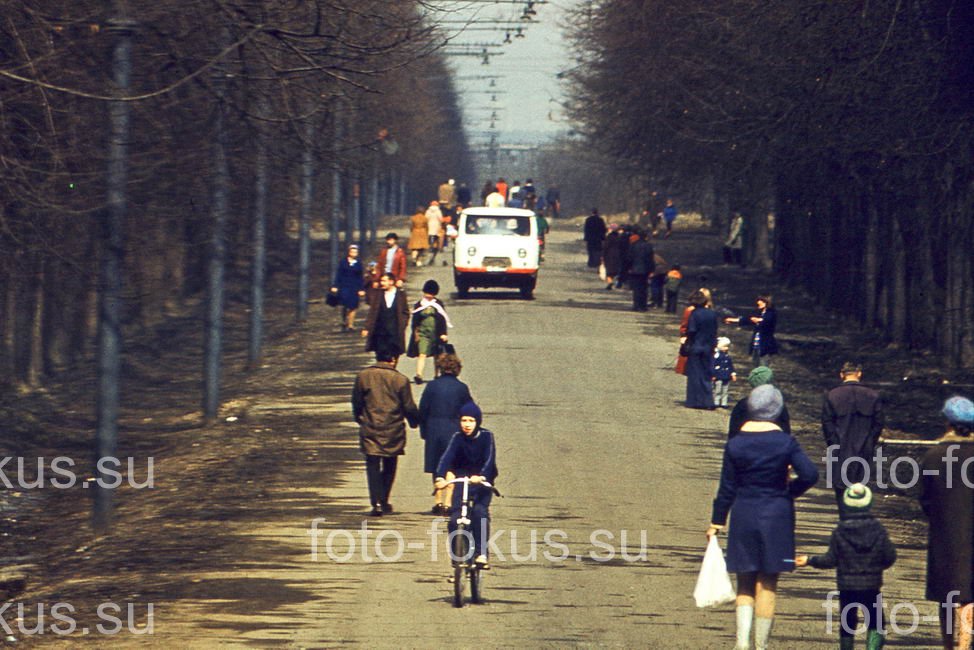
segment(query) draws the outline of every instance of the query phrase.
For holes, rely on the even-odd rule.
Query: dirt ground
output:
[[[96,538],[89,527],[90,502],[86,489],[6,489],[0,493],[3,524],[0,551],[6,571],[7,602],[41,603],[71,602],[79,625],[96,625],[96,605],[106,602],[159,602],[193,595],[192,572],[235,566],[249,555],[271,550],[240,547],[240,537],[220,533],[242,520],[269,489],[300,483],[310,472],[327,487],[327,475],[301,438],[305,434],[282,414],[271,431],[247,426],[247,409],[257,395],[262,403],[348,392],[346,384],[328,377],[359,366],[360,339],[338,331],[334,315],[320,302],[327,280],[314,278],[311,317],[304,325],[293,322],[295,279],[284,272],[272,276],[268,292],[266,355],[261,369],[245,373],[247,318],[244,278],[228,293],[223,408],[218,425],[203,426],[200,419],[202,330],[199,305],[192,305],[157,330],[126,341],[119,457],[153,458],[154,489],[120,488],[113,532]],[[807,450],[822,447],[818,420],[823,392],[837,382],[837,369],[846,358],[863,360],[866,382],[881,388],[886,402],[887,438],[928,440],[940,434],[939,409],[943,399],[956,392],[971,393],[972,375],[946,375],[930,355],[886,347],[875,334],[817,306],[810,297],[759,272],[722,265],[719,236],[679,221],[673,238],[657,242],[657,252],[685,269],[685,287],[712,286],[717,306],[746,315],[758,293],[771,291],[779,311],[780,354],[774,361],[775,380],[785,394],[796,432]],[[90,476],[90,442],[94,432],[93,369],[76,369],[37,392],[0,394],[0,441],[4,456],[29,458],[67,456],[76,460],[81,475]],[[919,547],[924,544],[925,528],[913,495],[892,490],[880,500],[880,515]],[[747,329],[730,331],[735,356],[746,369]],[[266,598],[287,600],[302,595],[269,590],[256,579],[251,587]],[[355,447],[335,447],[328,460],[343,461],[359,457]],[[325,243],[315,242],[314,268],[324,268]],[[298,371],[313,366],[322,379],[311,386]],[[672,334],[676,352],[676,319],[672,324],[646,326]],[[146,461],[136,466],[133,479],[147,478]],[[745,381],[733,387],[732,399],[745,396]],[[896,452],[918,454],[921,447],[902,446]],[[145,612],[136,611],[136,626],[146,623]],[[558,228],[576,227],[566,219]],[[39,635],[22,641],[42,643]],[[37,474],[28,462],[27,475]]]

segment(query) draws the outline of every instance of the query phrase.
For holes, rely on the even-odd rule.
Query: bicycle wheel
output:
[[[469,570],[471,598],[471,602],[475,604],[479,604],[482,602],[481,593],[481,569],[474,563]]]
[[[468,553],[468,540],[461,527],[455,536],[453,541],[452,558],[454,569],[454,580],[453,582],[454,590],[453,605],[458,608],[463,606],[463,600],[466,558]]]

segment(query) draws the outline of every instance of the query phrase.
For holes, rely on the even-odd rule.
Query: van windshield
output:
[[[530,236],[530,217],[502,217],[479,216],[467,218],[465,228],[465,234],[492,235],[507,235]]]

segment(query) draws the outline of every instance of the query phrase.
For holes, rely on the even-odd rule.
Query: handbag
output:
[[[689,357],[689,341],[680,344],[678,352],[678,355],[682,357]]]
[[[723,554],[716,535],[712,535],[709,540],[693,594],[697,607],[713,607],[733,601],[736,597],[736,592],[732,585]]]
[[[337,307],[340,303],[340,299],[337,293],[329,292],[326,296],[325,301],[327,305],[331,307]]]

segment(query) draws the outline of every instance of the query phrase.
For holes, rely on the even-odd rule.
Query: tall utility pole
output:
[[[116,0],[114,4],[115,17],[108,23],[109,31],[115,38],[112,60],[116,99],[110,103],[110,136],[107,181],[107,206],[102,232],[102,254],[98,330],[98,369],[97,428],[95,444],[95,481],[93,493],[93,527],[98,534],[107,531],[112,522],[113,492],[105,483],[101,461],[116,457],[117,443],[122,339],[121,328],[122,259],[124,251],[123,232],[127,209],[128,147],[130,127],[129,103],[123,100],[130,90],[132,42],[135,24],[129,17],[125,0]]]

